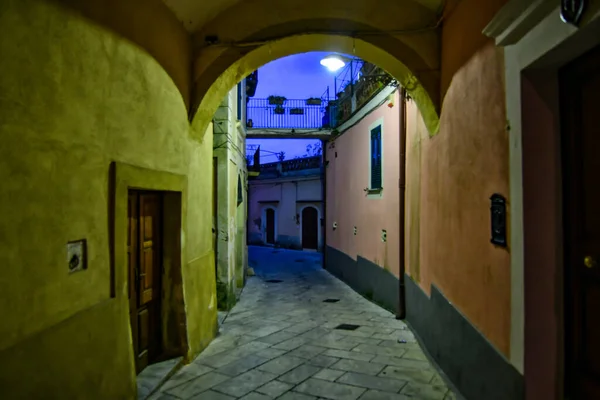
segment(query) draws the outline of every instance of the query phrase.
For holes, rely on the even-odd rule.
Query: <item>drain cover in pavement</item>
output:
[[[274,279],[269,279],[271,280],[266,280],[267,283],[279,283],[283,282],[282,280]]]
[[[333,329],[346,330],[353,331],[360,327],[360,325],[346,324],[341,324],[336,327]]]
[[[340,301],[339,299],[334,299],[331,298],[323,300],[323,302],[330,303],[334,303]]]

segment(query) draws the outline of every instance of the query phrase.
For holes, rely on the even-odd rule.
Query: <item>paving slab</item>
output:
[[[218,337],[190,364],[185,366],[162,386],[152,399],[204,399],[225,400],[229,399],[262,400],[267,398],[282,400],[406,400],[454,400],[459,397],[449,390],[414,338],[413,334],[404,322],[395,319],[395,315],[370,302],[333,276],[321,268],[321,253],[307,252],[249,246],[249,256],[256,274],[248,279],[239,301],[221,322]],[[360,325],[356,330],[335,329],[341,324]],[[282,283],[266,283],[267,279],[280,279]],[[323,302],[327,299],[339,299],[333,303]]]
[[[366,390],[358,387],[311,378],[297,386],[294,391],[333,400],[354,400],[359,398]]]
[[[271,398],[276,398],[280,396],[294,387],[294,385],[283,382],[276,380],[274,380],[261,387],[255,390],[258,392],[273,397]]]
[[[276,378],[277,375],[255,369],[221,383],[213,387],[213,390],[229,395],[237,397],[243,396],[251,392],[257,388]]]
[[[399,392],[408,382],[400,380],[374,376],[358,373],[352,373],[348,372],[335,381],[337,382],[362,387],[368,389],[372,389],[395,393]]]
[[[315,377],[313,378],[321,379],[333,382],[343,375],[347,373],[347,372],[339,370],[335,370],[326,368],[324,368],[312,377]]]
[[[298,384],[302,382],[307,379],[321,370],[321,368],[319,367],[307,364],[303,364],[295,368],[283,375],[278,378],[280,381],[293,384]]]

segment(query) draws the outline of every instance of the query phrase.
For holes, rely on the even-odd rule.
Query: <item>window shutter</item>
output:
[[[240,81],[237,86],[237,119],[241,121],[242,117],[242,85]]]
[[[243,189],[241,179],[241,177],[238,173],[237,197],[237,206],[239,206],[243,201]]]
[[[382,177],[381,136],[381,126],[378,126],[371,131],[371,189],[378,189],[382,188]]]

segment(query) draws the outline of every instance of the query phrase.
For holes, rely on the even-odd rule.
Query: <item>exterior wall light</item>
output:
[[[346,65],[345,61],[339,56],[335,55],[329,55],[321,60],[320,63],[322,65],[329,69],[328,70],[333,72],[337,71],[342,68]]]

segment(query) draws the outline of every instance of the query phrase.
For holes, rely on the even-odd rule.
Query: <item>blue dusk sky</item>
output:
[[[338,72],[331,72],[320,64],[320,60],[331,53],[319,52],[309,52],[290,56],[279,59],[265,65],[258,70],[258,83],[255,98],[267,98],[271,95],[283,96],[289,99],[305,99],[311,97],[321,97],[329,85],[330,89],[330,97],[334,97],[334,77]],[[274,162],[278,160],[275,156],[263,150],[276,153],[282,151],[286,152],[286,160],[305,155],[307,145],[319,141],[312,139],[248,139],[246,144],[261,144],[261,163]]]

